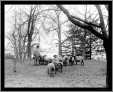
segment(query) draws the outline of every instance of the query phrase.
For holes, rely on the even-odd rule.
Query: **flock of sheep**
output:
[[[50,74],[50,77],[55,75],[57,71],[58,71],[62,72],[63,66],[69,65],[73,65],[75,63],[76,65],[78,61],[79,63],[80,61],[81,65],[84,65],[83,58],[82,56],[65,56],[67,55],[63,56],[59,56],[55,55],[54,54],[53,59],[46,59],[46,55],[42,56],[40,54],[40,49],[38,44],[36,47],[36,49],[35,47],[32,51],[32,56],[34,57],[32,57],[34,60],[34,64],[37,64],[37,60],[41,66],[41,64],[43,64],[47,65],[47,71],[49,76]]]
[[[50,77],[54,77],[57,71],[58,72],[62,72],[63,66],[71,65],[76,64],[79,62],[82,64],[80,65],[84,65],[83,57],[81,56],[76,56],[76,58],[71,56],[65,56],[61,57],[61,56],[54,55],[53,57],[55,58],[51,59],[47,59],[49,60],[43,58],[43,60],[40,56],[38,60],[40,65],[41,62],[45,63],[43,62],[45,61],[49,63],[46,63],[47,67],[47,72]],[[34,57],[34,61],[37,61],[36,57]]]

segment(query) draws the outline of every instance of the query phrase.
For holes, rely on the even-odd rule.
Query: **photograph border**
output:
[[[1,1],[1,35],[2,33],[1,38],[1,90],[4,91],[112,91],[112,1]],[[5,5],[10,5],[8,4],[16,5],[37,4],[66,4],[70,5],[75,4],[73,5],[78,4],[94,4],[92,5],[97,4],[108,4],[109,6],[109,24],[110,34],[109,32],[111,40],[108,43],[108,48],[111,48],[111,52],[109,52],[111,57],[111,61],[107,62],[107,78],[108,76],[107,87],[105,88],[52,88],[54,87],[50,88],[33,88],[35,87],[31,88],[18,88],[20,87],[16,88],[5,88],[5,75],[4,71],[5,69],[4,64],[5,66],[4,61],[5,49],[4,47],[5,41],[4,36],[5,38],[5,32],[4,34],[5,30],[4,31],[5,27]],[[2,54],[3,52],[4,54]]]

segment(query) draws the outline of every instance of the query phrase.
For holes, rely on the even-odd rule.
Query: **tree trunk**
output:
[[[61,37],[59,35],[59,48],[58,46],[59,50],[59,55],[62,55],[62,51],[61,42]]]
[[[112,42],[109,41],[111,40],[104,40],[103,43],[104,48],[106,53],[107,67],[107,73],[106,80],[107,88],[111,88],[112,86],[112,79],[111,81],[112,77],[112,74],[111,76],[112,72]],[[108,86],[108,84],[109,84],[109,85]]]
[[[59,40],[59,47],[58,46],[59,54],[60,56],[62,56],[62,47],[61,47],[61,28],[60,28],[60,24],[59,24],[60,23],[58,18],[58,40]],[[58,17],[59,18],[59,17]]]
[[[91,38],[91,32],[90,35],[90,45],[89,45],[90,57],[89,59],[91,60],[92,51],[91,50],[92,47],[91,46],[92,43]]]
[[[31,37],[32,36],[28,35],[28,57],[31,61]]]
[[[91,50],[91,42],[89,47],[90,49],[89,50],[90,54],[89,59],[91,60],[92,51]]]
[[[74,39],[72,37],[72,56],[74,56]]]
[[[13,71],[14,72],[16,72],[16,66],[17,62],[16,59],[14,59],[13,64],[14,64]]]
[[[85,42],[82,42],[81,44],[82,54],[80,54],[84,57],[82,58],[85,58]]]

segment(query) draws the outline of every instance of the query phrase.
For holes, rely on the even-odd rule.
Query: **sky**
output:
[[[54,39],[57,39],[57,35],[56,32],[52,32],[47,35],[45,31],[42,28],[40,31],[40,43],[41,47],[40,45],[42,51],[46,50],[44,51],[47,51],[42,53],[47,54],[51,56],[54,54],[57,54],[58,52],[58,46],[57,48],[55,43],[58,42]],[[13,26],[13,22],[14,12],[15,10],[19,10],[20,8],[24,11],[29,11],[30,5],[5,5],[5,36],[9,33],[8,32],[12,31]],[[85,5],[64,5],[65,8],[68,9],[68,10],[70,13],[71,14],[82,19],[84,19],[84,17],[83,17],[85,13]],[[89,5],[88,7],[88,11],[95,16],[95,15],[97,12],[94,6],[93,5]],[[64,40],[66,38],[63,32],[64,32],[67,30],[68,30],[68,29],[67,25],[63,25],[62,28],[63,31],[62,32],[62,40]],[[66,16],[63,13],[60,17],[60,20],[61,22],[67,20]],[[5,38],[5,48],[7,48],[7,51],[10,50],[8,43],[9,45],[9,43],[7,39]],[[103,13],[107,15],[106,11],[103,10]],[[48,7],[49,6],[45,5],[44,8]],[[104,9],[104,7],[101,8]]]

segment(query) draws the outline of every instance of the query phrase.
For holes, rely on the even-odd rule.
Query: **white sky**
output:
[[[57,53],[58,52],[58,48],[57,50],[55,43],[57,41],[53,39],[57,39],[57,36],[55,32],[51,32],[51,33],[47,35],[45,32],[46,31],[40,30],[40,34],[41,40],[40,45],[41,43],[41,48],[43,51],[45,48],[48,52],[47,53],[52,55],[53,54]],[[5,5],[5,35],[6,37],[7,33],[11,31],[13,26],[13,21],[14,11],[20,9],[20,8],[25,11],[27,10],[28,11],[30,7],[30,5]],[[83,18],[85,11],[85,5],[64,5],[65,8],[68,9],[71,14],[83,19]],[[90,11],[90,13],[95,15],[97,12],[94,6],[93,5],[89,5],[88,7],[88,11]],[[59,21],[64,21],[66,20],[66,16],[65,15],[61,15],[60,18],[62,19]],[[5,48],[9,49],[11,48],[8,48],[8,41],[9,40],[5,39]],[[67,25],[63,25],[62,28],[63,32],[64,31],[69,29],[65,26]],[[65,37],[63,33],[62,34],[62,40],[66,38]],[[105,12],[104,10],[104,14],[107,14],[106,11]],[[45,9],[47,7],[49,7],[45,5]],[[102,7],[103,8],[105,9],[106,8]]]

